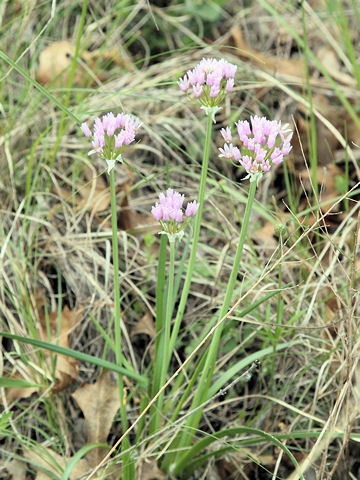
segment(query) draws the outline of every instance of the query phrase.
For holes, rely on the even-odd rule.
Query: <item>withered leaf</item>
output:
[[[72,458],[64,458],[50,448],[42,448],[40,449],[35,449],[29,450],[24,453],[24,456],[33,468],[37,471],[36,480],[49,480],[54,478],[53,475],[60,477],[62,472],[71,459]],[[71,473],[71,479],[78,477],[85,474],[90,471],[90,466],[86,458],[80,458],[75,465]],[[51,472],[52,476],[45,471]]]
[[[139,334],[145,334],[149,335],[151,339],[154,339],[156,334],[154,321],[152,315],[148,312],[146,312],[144,316],[138,321],[137,321],[135,325],[132,329],[131,332],[131,336],[133,336]]]
[[[119,392],[117,384],[111,380],[110,372],[106,371],[98,377],[96,383],[92,384],[85,383],[78,388],[72,395],[72,396],[78,404],[84,415],[87,427],[87,439],[88,443],[105,443],[115,416],[119,408]],[[102,448],[97,448],[88,453],[88,460],[93,467],[98,464],[106,454]]]
[[[39,59],[39,67],[36,76],[36,80],[43,85],[53,82],[53,86],[60,87],[65,87],[67,83],[75,51],[75,47],[67,41],[59,41],[45,48],[41,53]],[[80,83],[83,78],[85,71],[82,66],[78,65],[75,74],[74,83]],[[89,58],[89,53],[85,52],[83,56],[85,61]]]
[[[168,476],[167,475],[159,469],[155,460],[146,460],[146,459],[140,463],[137,470],[137,478],[141,478],[143,480],[160,480],[164,479]]]
[[[44,312],[39,312],[39,318],[40,322],[39,329],[39,339],[49,342],[54,342],[57,337],[58,323],[60,321],[59,330],[60,328],[58,343],[62,347],[69,348],[68,335],[78,320],[79,314],[79,310],[71,310],[66,306],[59,317],[57,312],[51,312],[47,317]],[[40,367],[44,369],[44,375],[51,376],[53,369],[53,362],[56,358],[56,364],[55,375],[56,381],[52,391],[56,393],[65,389],[78,377],[78,364],[76,359],[64,355],[52,353],[46,350],[43,350],[45,361]],[[33,383],[42,383],[40,374],[34,370],[24,365],[18,360],[15,364],[12,372],[9,378],[19,379],[23,379]],[[20,398],[26,398],[39,390],[35,386],[28,388],[7,388],[5,392],[7,401],[10,402]],[[47,331],[48,327],[50,330],[50,339]]]

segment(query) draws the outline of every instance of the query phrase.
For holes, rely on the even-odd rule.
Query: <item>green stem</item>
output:
[[[170,333],[172,309],[172,305],[174,282],[175,249],[175,241],[170,241],[170,259],[168,279],[168,284],[166,308],[165,323],[160,344],[161,347],[157,353],[156,358],[156,363],[161,365],[160,374],[159,389],[165,383],[167,368],[169,364],[169,359],[171,355],[171,350],[169,349],[170,343]],[[162,410],[165,392],[163,391],[156,402],[155,411],[155,418],[153,427],[154,431],[149,433],[154,433],[159,430]]]
[[[118,242],[117,227],[117,218],[116,195],[114,169],[110,171],[111,208],[112,234],[113,265],[114,275],[114,298],[115,308],[114,312],[115,328],[115,348],[116,362],[119,367],[123,364],[123,358],[121,344],[121,322],[120,299],[119,270]],[[122,375],[118,374],[118,382],[120,406],[120,413],[123,433],[127,430],[128,426],[126,410],[126,399]],[[130,480],[135,477],[132,473],[134,467],[131,461],[129,452],[123,458],[123,476],[124,480]],[[130,446],[127,436],[122,443],[122,451],[127,450]]]
[[[212,128],[212,119],[211,115],[207,115],[207,120],[206,135],[204,149],[202,166],[198,198],[199,208],[195,220],[193,242],[186,276],[178,309],[170,339],[170,346],[169,350],[172,355],[181,323],[185,309],[190,288],[196,256],[199,237],[205,193],[206,182],[210,152]]]
[[[208,391],[211,383],[214,370],[223,327],[222,320],[228,311],[232,297],[237,276],[239,272],[239,267],[242,254],[243,248],[247,234],[249,221],[256,190],[256,181],[250,183],[250,188],[242,226],[237,249],[223,304],[219,316],[219,325],[216,330],[212,339],[207,355],[206,361],[190,410],[196,409],[200,405],[207,399]],[[202,413],[202,409],[198,409],[188,420],[179,440],[176,444],[176,449],[180,451],[176,456],[173,467],[172,472],[180,471],[184,454],[183,449],[190,445],[195,432],[199,424]]]
[[[165,277],[165,270],[167,247],[167,238],[165,235],[161,235],[159,260],[158,261],[158,269],[156,291],[156,310],[155,331],[156,335],[155,340],[155,357],[153,375],[153,381],[149,391],[152,398],[154,397],[161,387],[160,383],[162,359],[160,355],[162,348],[162,342],[163,340],[162,333],[164,326],[164,311]],[[156,403],[150,409],[149,431],[152,435],[156,430],[157,415],[156,410],[157,406]]]
[[[212,117],[208,114],[207,119],[206,135],[204,148],[200,182],[198,198],[199,206],[195,221],[193,241],[189,262],[180,300],[173,328],[171,333],[168,350],[169,354],[161,359],[162,368],[167,371],[169,365],[176,341],[185,309],[190,288],[195,261],[200,230],[202,215],[205,193],[206,182],[211,145],[212,123]],[[159,377],[160,363],[159,355],[155,354],[155,360],[154,384],[152,392],[153,397],[162,386],[156,381]],[[150,435],[156,431],[160,413],[158,409],[159,404],[155,404],[151,417],[149,428]],[[172,305],[172,298],[168,298],[167,309]],[[158,335],[158,324],[155,329]],[[159,347],[160,352],[162,349],[162,343]]]

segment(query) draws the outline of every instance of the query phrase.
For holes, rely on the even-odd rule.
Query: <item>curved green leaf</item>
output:
[[[81,361],[87,362],[112,371],[122,374],[147,386],[149,382],[148,378],[110,362],[69,348],[65,348],[48,342],[25,337],[23,337],[5,332],[0,332],[0,336],[26,343],[67,356],[74,358]]]
[[[213,434],[208,435],[199,441],[191,448],[188,451],[183,457],[181,462],[173,473],[175,474],[185,470],[188,471],[194,467],[194,463],[198,463],[198,458],[193,459],[208,446],[212,443],[226,436],[243,434],[245,433],[261,437],[270,442],[274,443],[284,451],[288,456],[296,469],[300,468],[294,456],[288,448],[279,439],[272,435],[261,430],[249,427],[232,427],[234,428],[225,429]],[[236,446],[232,445],[231,449],[236,451]],[[300,480],[304,480],[303,476],[300,472]],[[209,453],[216,454],[216,451]]]

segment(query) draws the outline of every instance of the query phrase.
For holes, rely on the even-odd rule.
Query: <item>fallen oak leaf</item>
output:
[[[305,62],[300,59],[293,59],[289,60],[275,56],[268,55],[264,55],[258,51],[249,47],[244,40],[240,27],[236,26],[230,31],[236,48],[235,52],[239,57],[247,59],[256,66],[272,73],[276,73],[282,75],[300,78],[303,81],[306,77],[306,71]]]
[[[141,319],[137,321],[135,325],[132,329],[130,335],[133,336],[139,334],[144,334],[148,335],[152,339],[154,339],[156,334],[155,326],[154,321],[152,315],[148,312],[146,312]]]
[[[5,463],[4,467],[8,472],[12,479],[17,480],[26,480],[26,467],[25,463],[22,462],[14,459]]]
[[[39,66],[36,75],[36,79],[40,84],[44,85],[52,82],[53,86],[60,87],[65,87],[67,83],[75,52],[75,46],[68,41],[62,40],[54,43],[48,46],[40,53],[39,60]],[[74,84],[84,84],[88,83],[92,84],[95,82],[100,83],[106,80],[108,76],[101,74],[96,75],[94,71],[100,60],[109,60],[130,70],[134,70],[132,63],[123,57],[118,49],[113,49],[107,52],[102,52],[99,50],[92,52],[85,50],[80,57],[75,71]]]
[[[148,335],[152,341],[153,341],[156,335],[155,323],[153,317],[150,312],[146,312],[141,319],[137,321],[133,328],[131,329],[130,336],[131,338],[136,335],[143,334]],[[150,357],[154,359],[154,352],[155,346],[153,342],[150,345],[149,348]],[[148,349],[146,348],[145,352]]]
[[[55,382],[52,391],[56,393],[63,390],[75,380],[78,378],[78,364],[76,359],[62,354],[52,354],[48,351],[43,351],[44,361],[42,365],[36,365],[34,361],[29,363],[30,366],[26,366],[19,360],[14,363],[14,371],[7,378],[16,382],[20,386],[13,388],[9,386],[5,391],[7,402],[11,402],[20,398],[26,398],[41,390],[41,386],[36,386],[25,388],[24,383],[22,387],[20,382],[25,382],[32,383],[37,385],[42,384],[41,377],[46,377],[52,379],[54,372],[55,376]],[[68,336],[78,320],[79,310],[71,310],[66,306],[59,317],[58,312],[51,312],[47,317],[43,311],[39,313],[40,326],[39,331],[39,339],[46,341],[50,340],[56,336],[58,327],[60,321],[58,342],[59,346],[69,348]],[[49,328],[50,338],[47,331]],[[53,369],[56,361],[55,371]]]
[[[35,480],[53,480],[55,474],[57,479],[61,476],[72,458],[67,457],[63,457],[53,450],[49,448],[39,448],[26,451],[24,454],[26,460],[37,472]],[[86,458],[79,458],[73,467],[70,478],[76,478],[90,472],[91,468]]]
[[[65,87],[69,77],[70,70],[75,52],[75,47],[67,41],[58,41],[47,47],[40,53],[39,60],[39,67],[36,75],[36,79],[40,84],[44,85],[52,82],[53,86],[60,87]],[[81,83],[84,77],[85,71],[81,65],[77,65],[74,78],[74,83]],[[89,59],[89,53],[84,51],[83,58],[85,62]]]
[[[58,321],[60,321],[60,330],[58,340],[58,344],[63,347],[69,348],[68,335],[76,324],[79,316],[79,310],[70,310],[66,305],[59,318],[58,312],[51,312],[48,317],[51,335],[56,338],[56,334],[58,327]],[[58,354],[56,357],[56,367],[55,374],[56,382],[52,392],[56,393],[64,389],[77,379],[79,367],[76,359],[64,355]],[[47,333],[46,317],[43,312],[39,314],[40,323],[42,327],[40,337],[40,339],[45,341],[49,340]]]
[[[141,461],[138,465],[137,472],[137,478],[141,478],[141,480],[159,480],[166,479],[167,475],[159,469],[155,460],[148,460],[146,459]]]
[[[83,383],[72,395],[82,411],[84,415],[87,428],[87,439],[88,443],[105,443],[116,414],[120,406],[119,401],[119,392],[117,384],[111,380],[110,372],[104,371],[98,378],[95,384]],[[104,448],[96,447],[87,457],[89,462],[92,467],[98,465],[105,455]]]
[[[135,211],[130,207],[129,202],[129,195],[128,193],[131,187],[130,183],[124,183],[124,192],[123,197],[120,204],[121,205],[121,209],[118,215],[118,228],[126,231],[133,235],[137,235],[145,233],[153,232],[157,232],[160,230],[158,221],[155,224],[153,215],[150,214],[146,215],[140,214]]]

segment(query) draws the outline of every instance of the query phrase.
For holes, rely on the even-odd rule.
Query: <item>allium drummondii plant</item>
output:
[[[250,177],[250,182],[260,179],[263,173],[268,172],[273,165],[277,165],[281,163],[286,155],[288,155],[292,148],[290,143],[293,133],[288,124],[282,125],[280,121],[271,121],[263,117],[255,116],[251,118],[251,127],[248,121],[240,121],[235,123],[240,142],[240,148],[233,144],[233,139],[230,127],[220,130],[225,142],[223,148],[219,148],[220,153],[219,156],[240,163],[249,174],[246,178]]]
[[[179,87],[193,102],[198,103],[205,112],[207,116],[206,134],[204,143],[200,182],[198,198],[198,211],[195,222],[193,241],[190,257],[183,289],[175,321],[172,337],[172,341],[174,344],[182,319],[186,305],[194,267],[200,230],[205,193],[206,182],[210,152],[212,128],[212,122],[215,121],[215,112],[220,109],[219,105],[224,98],[227,92],[231,92],[234,86],[234,80],[237,66],[226,61],[225,59],[217,60],[213,58],[203,58],[197,66],[193,69],[188,71],[178,82]]]
[[[218,108],[216,108],[221,103],[227,92],[232,92],[234,85],[234,80],[237,66],[230,63],[224,59],[218,60],[211,58],[203,58],[197,66],[193,69],[188,71],[183,77],[178,80],[178,84],[180,88],[188,97],[192,101],[199,104],[204,109],[207,114],[211,114],[213,119]]]
[[[184,234],[184,230],[186,227],[197,214],[199,207],[199,203],[195,201],[187,203],[185,210],[183,208],[185,196],[168,187],[166,194],[162,193],[159,194],[159,201],[152,208],[152,214],[156,220],[160,222],[162,229],[161,234],[166,234],[169,240],[170,254],[169,271],[167,285],[167,294],[166,309],[164,319],[157,312],[155,328],[156,328],[157,339],[155,343],[155,366],[153,372],[153,377],[152,392],[153,396],[158,392],[165,381],[167,372],[174,346],[171,335],[177,334],[178,325],[175,323],[172,333],[171,330],[172,308],[174,285],[175,243],[176,238],[181,239]],[[161,415],[164,398],[164,392],[162,392],[157,400],[155,407],[151,412],[150,429],[150,433],[156,432],[160,426]],[[161,277],[165,277],[165,269],[160,273],[160,261],[159,264],[159,273]]]
[[[121,155],[125,148],[135,140],[135,136],[141,124],[138,118],[128,114],[120,113],[115,116],[111,111],[101,118],[97,117],[94,122],[93,133],[86,123],[82,123],[81,128],[86,137],[92,137],[92,141],[93,149],[88,152],[88,156],[97,153],[107,162],[108,168],[108,174],[114,167],[116,161],[122,161]]]
[[[184,195],[174,191],[170,187],[166,192],[166,196],[164,193],[160,193],[159,198],[159,203],[157,203],[152,208],[152,213],[155,219],[160,222],[163,230],[161,233],[164,233],[168,235],[169,241],[173,241],[178,236],[182,236],[184,230],[191,220],[197,213],[199,206],[198,202],[194,201],[187,204],[185,211],[184,213],[183,210]],[[185,214],[185,220],[184,222],[184,216]]]
[[[195,221],[193,239],[189,262],[187,266],[185,279],[177,311],[170,338],[170,345],[168,349],[169,354],[162,363],[168,366],[176,342],[186,306],[196,259],[197,248],[199,237],[205,193],[208,165],[210,154],[212,127],[212,123],[215,122],[215,114],[220,109],[220,105],[226,94],[231,92],[234,86],[234,82],[237,66],[230,63],[223,59],[219,60],[211,58],[203,58],[195,68],[187,71],[185,75],[179,79],[178,84],[179,88],[183,91],[192,102],[199,104],[201,109],[206,113],[207,117],[206,132],[203,153],[198,200],[197,213]],[[158,411],[154,413],[155,421],[150,423],[150,435],[158,430],[160,421]],[[163,463],[166,470],[172,462],[172,455],[167,456],[167,460]],[[157,392],[160,385],[154,381],[153,393]],[[167,245],[163,243],[163,249]]]
[[[230,127],[222,128],[221,133],[226,143],[220,150],[220,156],[232,160],[239,161],[249,174],[250,180],[250,186],[236,253],[222,306],[219,312],[217,325],[212,337],[205,361],[190,409],[194,414],[190,415],[181,433],[171,444],[170,449],[178,452],[164,460],[164,467],[175,475],[181,472],[186,465],[186,450],[190,445],[199,424],[202,413],[201,405],[209,399],[209,390],[212,381],[225,318],[230,306],[239,269],[243,249],[247,233],[252,206],[255,196],[257,184],[263,173],[269,171],[273,165],[280,164],[291,149],[290,144],[292,133],[287,124],[281,127],[281,122],[271,121],[256,116],[251,118],[251,125],[246,121],[240,121],[236,124],[241,144],[240,149],[234,145]]]
[[[121,338],[121,321],[119,270],[118,240],[117,227],[117,208],[114,169],[116,161],[123,162],[122,154],[126,147],[132,143],[135,139],[135,135],[141,125],[139,120],[135,117],[124,113],[120,113],[115,116],[111,111],[100,118],[96,118],[94,123],[93,132],[86,123],[81,124],[81,128],[85,136],[92,139],[92,143],[93,149],[88,152],[88,156],[97,152],[107,163],[110,180],[111,206],[112,236],[114,287],[114,317],[115,349],[116,361],[119,367],[125,363],[122,351]],[[131,446],[127,437],[122,444],[123,458],[123,476],[124,480],[132,480],[135,476],[135,466],[128,449]],[[121,421],[123,431],[127,431],[128,425],[126,407],[126,399],[122,374],[118,374],[118,381]]]

